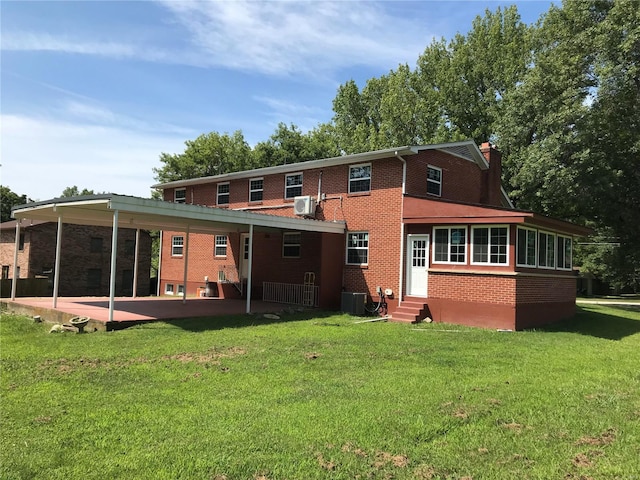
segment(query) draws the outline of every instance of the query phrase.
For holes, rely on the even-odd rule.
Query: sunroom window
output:
[[[434,230],[434,246],[433,259],[434,263],[466,263],[466,227],[436,227]]]
[[[472,251],[472,264],[480,264],[503,265],[508,264],[508,232],[509,230],[507,226],[498,226],[496,227],[473,227],[472,232],[472,240],[473,244]]]

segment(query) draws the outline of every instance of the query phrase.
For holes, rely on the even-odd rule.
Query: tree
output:
[[[637,283],[640,276],[640,219],[638,206],[640,201],[640,60],[640,5],[636,2],[615,2],[567,0],[559,7],[553,6],[538,25],[533,37],[533,62],[521,84],[505,95],[503,115],[497,125],[498,144],[505,154],[505,173],[510,182],[511,194],[519,206],[555,216],[581,222],[592,219],[597,241],[580,251],[577,257],[583,268],[619,286]]]
[[[85,188],[81,191],[79,191],[78,187],[74,185],[74,186],[70,187],[66,187],[63,191],[61,195],[61,197],[72,197],[77,196],[94,195],[94,191],[93,190],[89,190]]]
[[[155,178],[158,182],[163,183],[178,180],[216,175],[253,168],[252,152],[241,131],[236,131],[231,135],[214,132],[201,135],[194,140],[189,140],[185,142],[186,147],[183,153],[175,154],[161,153],[160,160],[163,166],[159,168],[154,168]]]
[[[15,206],[32,202],[32,200],[25,195],[19,195],[9,189],[11,188],[4,186],[0,186],[0,222],[5,222],[11,220],[11,209]]]

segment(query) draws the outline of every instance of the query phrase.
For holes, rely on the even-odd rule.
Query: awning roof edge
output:
[[[56,221],[61,214],[64,223],[107,226],[112,224],[114,211],[119,210],[119,226],[125,228],[161,229],[167,230],[172,229],[181,230],[188,226],[192,232],[211,233],[240,230],[244,230],[244,226],[253,225],[257,227],[302,231],[313,231],[327,233],[345,233],[345,222],[331,222],[291,217],[287,217],[251,212],[217,208],[198,205],[180,204],[150,199],[113,194],[101,194],[101,195],[60,198],[17,206],[12,211],[12,216],[17,219],[29,219],[49,221]]]

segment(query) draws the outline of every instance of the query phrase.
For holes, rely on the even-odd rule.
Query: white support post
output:
[[[11,288],[11,300],[14,301],[16,297],[17,285],[17,275],[18,267],[17,269],[18,259],[18,254],[20,239],[20,226],[21,220],[16,218],[15,248],[14,251],[13,268]]]
[[[161,293],[161,274],[162,260],[163,238],[163,230],[160,230],[159,239],[158,265],[157,272],[156,296],[159,297]]]
[[[53,300],[53,308],[55,309],[57,306],[57,300],[59,289],[60,266],[61,252],[61,245],[63,224],[62,220],[62,216],[60,213],[58,217],[56,244],[55,264],[54,271],[54,277]]]
[[[135,298],[137,297],[137,290],[138,270],[139,250],[140,232],[140,228],[136,229],[135,246],[134,264],[133,277],[133,290],[132,297]]]
[[[183,288],[183,296],[182,303],[186,305],[187,277],[188,279],[188,263],[189,243],[189,239],[190,235],[189,230],[189,225],[187,225],[185,242],[183,246],[184,252],[183,250],[184,265]]]
[[[118,223],[119,211],[114,209],[113,221],[112,236],[111,256],[110,279],[109,315],[108,321],[113,323],[114,311],[114,306],[116,271],[117,248],[118,232]]]
[[[247,278],[247,290],[246,309],[246,313],[251,313],[251,300],[252,280],[253,246],[253,232],[254,228],[252,223],[249,226],[249,242]]]

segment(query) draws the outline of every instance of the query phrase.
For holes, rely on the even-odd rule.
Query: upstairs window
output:
[[[369,232],[350,232],[347,236],[347,264],[352,265],[364,265],[368,264],[368,252]]]
[[[299,258],[301,250],[301,232],[288,232],[283,234],[283,257],[292,258]]]
[[[101,253],[103,248],[103,238],[99,237],[91,237],[90,242],[90,253]]]
[[[227,183],[221,183],[217,184],[217,205],[228,205],[230,200],[230,185],[227,181]]]
[[[174,203],[185,203],[186,201],[186,188],[176,188],[174,191]]]
[[[292,174],[286,175],[285,180],[285,199],[291,199],[302,195],[303,176],[302,173]]]
[[[24,249],[25,239],[25,235],[24,233],[20,233],[19,240],[19,246],[18,250],[21,251],[25,250]]]
[[[518,266],[531,267],[536,267],[537,263],[537,234],[536,230],[528,229],[519,227],[517,230],[517,244],[516,263]]]
[[[183,254],[184,237],[182,236],[173,236],[172,239],[172,256],[182,256]]]
[[[371,164],[358,165],[350,166],[349,171],[349,193],[357,193],[370,192],[371,188]]]
[[[433,255],[433,259],[434,263],[451,263],[462,264],[466,263],[466,227],[436,227],[434,230],[434,237],[435,241]]]
[[[555,235],[553,234],[542,232],[538,232],[538,266],[542,268],[549,268],[551,269],[555,268]]]
[[[257,178],[249,180],[249,202],[259,202],[263,200],[263,178]]]
[[[216,257],[226,257],[227,253],[227,235],[216,235],[215,238],[215,252],[214,252]]]
[[[504,265],[508,264],[508,227],[504,226],[497,227],[472,227],[472,257],[471,264],[477,264]]]
[[[571,270],[572,266],[572,238],[559,235],[557,237],[557,268],[565,270]]]
[[[433,195],[437,196],[441,196],[442,178],[442,170],[439,168],[428,164],[427,177],[427,193]]]

